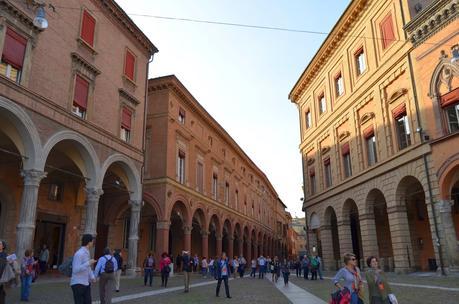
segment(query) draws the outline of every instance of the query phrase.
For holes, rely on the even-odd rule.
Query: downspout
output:
[[[302,205],[303,203],[302,210],[304,211],[305,215],[305,222],[306,242],[306,246],[307,252],[309,255],[309,250],[310,250],[309,246],[308,219],[306,206],[305,208],[304,205],[306,198],[306,190],[305,171],[305,161],[302,153],[302,155],[301,155],[302,159],[302,163],[303,181],[303,198]]]

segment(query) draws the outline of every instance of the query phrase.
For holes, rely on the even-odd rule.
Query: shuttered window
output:
[[[74,95],[72,108],[72,112],[76,115],[82,118],[85,118],[86,114],[88,100],[89,86],[89,82],[85,80],[85,79],[78,75],[77,74],[75,78]]]
[[[389,14],[381,21],[380,26],[382,42],[383,49],[385,49],[391,45],[394,40],[395,42],[395,34],[393,25],[392,16],[393,15]]]
[[[136,58],[135,56],[130,50],[126,49],[125,60],[124,73],[126,77],[133,81],[134,81],[135,72],[135,68]]]
[[[131,130],[131,120],[132,114],[127,108],[123,108],[122,113],[122,121],[121,123],[123,128],[128,129],[126,130]]]
[[[83,40],[89,45],[92,47],[94,46],[94,38],[95,32],[96,20],[90,15],[88,11],[84,10],[83,13],[82,23],[80,36],[82,40]]]
[[[27,43],[27,39],[17,33],[13,30],[7,26],[6,36],[5,36],[3,53],[2,54],[2,61],[6,63],[19,70],[22,69],[25,53]]]

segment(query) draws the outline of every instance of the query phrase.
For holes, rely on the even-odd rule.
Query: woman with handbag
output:
[[[388,282],[384,272],[379,268],[379,262],[376,256],[372,256],[367,259],[367,264],[369,268],[366,272],[366,280],[368,284],[369,298],[370,304],[391,304],[389,297],[392,293],[391,288]]]
[[[32,281],[34,269],[35,261],[33,257],[33,251],[29,249],[28,248],[25,252],[23,260],[21,266],[21,301],[29,301],[30,289]]]
[[[163,287],[167,287],[168,279],[169,277],[171,260],[166,252],[164,252],[161,256],[160,266],[161,280],[162,282],[161,286]]]
[[[341,290],[345,289],[349,290],[351,299],[350,304],[363,304],[363,282],[361,278],[360,270],[357,266],[357,259],[354,253],[346,253],[343,258],[345,266],[338,271],[333,280],[334,285]]]

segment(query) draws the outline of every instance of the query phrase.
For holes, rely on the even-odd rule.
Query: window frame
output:
[[[378,163],[377,147],[377,143],[376,136],[374,132],[374,128],[372,126],[363,131],[363,136],[365,143],[366,159],[367,167],[370,167]],[[370,155],[372,151],[373,151],[373,155]],[[373,158],[374,162],[371,161]],[[372,147],[370,150],[370,146]]]
[[[341,148],[342,152],[341,155],[343,170],[343,179],[348,178],[352,176],[352,164],[350,150],[349,143],[344,143]]]
[[[310,108],[308,108],[305,112],[305,129],[310,129],[312,126],[312,116]]]
[[[177,154],[177,180],[179,183],[184,185],[186,182],[186,152],[182,149],[179,148]]]
[[[411,128],[410,123],[405,106],[406,105],[402,105],[402,110],[396,110],[399,108],[396,108],[393,112],[395,126],[395,130],[397,137],[397,141],[399,150],[402,150],[412,145],[411,133]],[[404,143],[402,139],[402,136],[404,137],[406,145],[404,145]],[[403,119],[403,125],[401,122]],[[401,131],[405,132],[402,134]]]
[[[329,188],[332,187],[333,184],[332,177],[331,162],[330,157],[326,157],[323,162],[324,164],[323,169],[324,167],[324,182],[325,188]]]
[[[73,114],[81,119],[86,120],[87,118],[87,114],[89,106],[89,101],[91,85],[91,81],[87,79],[79,73],[75,73],[73,85],[73,93],[71,109],[72,114]],[[86,107],[84,108],[75,101],[76,94],[77,84],[78,79],[80,79],[86,83],[87,83],[86,102]],[[81,111],[79,110],[84,109],[84,111],[79,112]],[[81,115],[78,114],[81,113]]]
[[[385,50],[389,49],[392,44],[396,41],[396,32],[392,16],[392,12],[388,12],[386,16],[380,20],[379,24],[379,28],[381,37],[381,45],[383,50]],[[389,22],[390,24],[389,28],[391,29],[393,37],[392,39],[387,39],[385,30],[384,30],[386,22]]]
[[[124,61],[123,76],[134,83],[136,82],[136,74],[137,70],[136,67],[137,61],[137,57],[134,53],[133,51],[126,47],[125,52]],[[129,53],[130,54],[134,60],[132,70],[133,68],[132,75],[132,79],[127,73],[127,63]]]
[[[334,80],[334,84],[335,94],[336,98],[339,98],[344,95],[345,91],[344,83],[344,79],[343,75],[341,71],[340,71],[335,75]],[[341,87],[342,88],[341,93],[339,89],[339,88]],[[341,82],[341,86],[340,84]]]
[[[367,63],[365,50],[363,46],[357,49],[357,50],[354,54],[354,62],[356,67],[356,71],[357,77],[359,77],[364,74],[367,70]],[[361,65],[359,64],[361,63],[360,58],[363,58],[362,63],[363,61],[363,70],[360,69]]]
[[[196,165],[196,187],[198,192],[203,193],[204,191],[204,163],[202,162],[203,161],[197,160]],[[201,175],[201,179],[198,177],[200,177],[199,173],[200,167],[202,171]]]
[[[83,8],[82,10],[79,37],[80,41],[81,41],[87,46],[91,49],[94,50],[96,43],[96,36],[97,20],[93,14],[86,8]],[[92,44],[91,42],[86,40],[83,36],[83,31],[85,19],[85,15],[92,19],[94,22],[94,26],[92,36]]]
[[[212,177],[212,197],[216,202],[218,199],[218,174],[215,172],[213,172]]]
[[[319,114],[320,115],[324,114],[327,110],[326,100],[325,96],[325,92],[323,92],[318,95],[318,98]],[[323,108],[322,106],[323,104]]]
[[[121,111],[120,130],[120,139],[127,143],[131,142],[132,133],[133,115],[134,114],[132,109],[125,105],[121,106]],[[129,129],[128,127],[123,125],[124,113],[126,110],[129,114],[130,120],[130,124]]]

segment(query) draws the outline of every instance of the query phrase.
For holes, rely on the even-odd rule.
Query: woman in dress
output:
[[[345,266],[338,271],[333,280],[334,285],[341,290],[347,288],[351,294],[351,300],[350,304],[363,304],[363,283],[361,277],[360,270],[357,266],[357,259],[354,253],[346,253],[343,258]]]
[[[370,304],[390,304],[388,295],[392,293],[390,286],[387,281],[385,274],[379,267],[379,262],[377,258],[372,256],[367,259],[367,264],[369,268],[365,273],[367,284],[368,282],[369,300]]]

